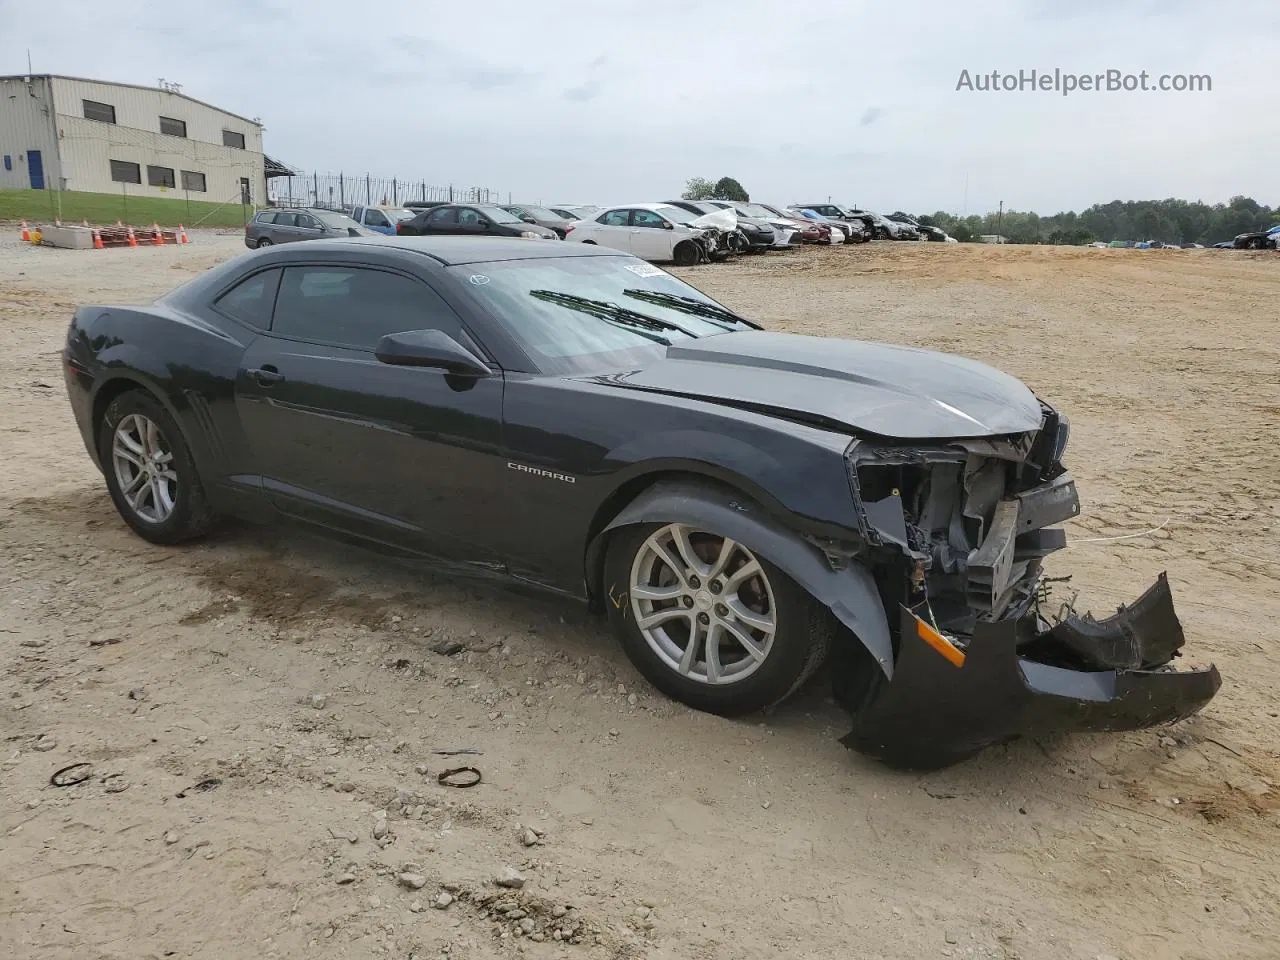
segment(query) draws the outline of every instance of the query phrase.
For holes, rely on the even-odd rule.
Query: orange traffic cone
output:
[[[21,224],[21,231],[20,240],[23,242],[30,242],[31,239],[29,227],[26,221],[22,219]]]
[[[179,242],[182,244],[188,244],[189,240],[184,227],[181,223],[179,229]]]
[[[104,244],[99,229],[94,228],[92,233],[94,249],[104,249]]]
[[[163,244],[163,239],[162,234],[157,222],[153,222],[153,243],[158,246]]]
[[[129,246],[135,248],[138,246],[137,240],[132,226],[128,227],[127,238]]]

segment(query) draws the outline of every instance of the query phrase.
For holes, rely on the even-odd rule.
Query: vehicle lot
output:
[[[1193,655],[1216,660],[1225,685],[1203,716],[1166,732],[1020,743],[931,776],[893,774],[837,744],[848,725],[819,684],[771,717],[741,723],[693,713],[654,694],[623,659],[605,625],[568,606],[435,578],[415,568],[297,535],[233,527],[190,549],[151,548],[123,527],[83,449],[64,396],[57,356],[70,312],[78,302],[147,300],[244,247],[240,235],[193,234],[192,246],[79,252],[0,247],[0,323],[9,347],[0,357],[0,648],[0,736],[5,737],[0,956],[419,957],[581,956],[678,958],[983,957],[1266,958],[1279,953],[1280,672],[1266,625],[1280,615],[1280,341],[1274,329],[1274,254],[919,244],[821,248],[675,272],[772,329],[898,342],[967,354],[1021,377],[1073,419],[1068,461],[1084,499],[1073,546],[1050,562],[1100,615],[1168,568]],[[509,865],[524,873],[524,907],[541,931],[559,905],[581,914],[584,944],[498,939],[489,882]],[[485,783],[466,792],[437,785],[438,772],[466,762],[483,769]],[[54,769],[92,761],[97,777],[64,790],[46,785]],[[395,879],[406,863],[429,882],[412,892]],[[388,810],[389,845],[374,842],[375,810]],[[523,847],[517,823],[546,831],[544,843]],[[461,898],[445,910],[431,909],[443,881]],[[430,649],[442,640],[469,648],[451,659]],[[482,756],[442,757],[434,749],[478,747]],[[209,777],[218,788],[175,796]]]

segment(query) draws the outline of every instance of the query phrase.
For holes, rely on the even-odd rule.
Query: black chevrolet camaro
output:
[[[1100,621],[1048,600],[1042,560],[1066,542],[1060,525],[1080,509],[1063,461],[1067,420],[1013,377],[965,358],[885,345],[769,332],[649,263],[597,247],[490,238],[406,237],[318,241],[247,254],[210,270],[147,307],[85,306],[76,311],[65,342],[65,375],[75,418],[122,517],[142,538],[173,545],[203,534],[218,515],[291,520],[485,575],[498,575],[582,599],[611,620],[631,661],[659,690],[696,708],[729,715],[758,710],[785,700],[826,662],[837,697],[854,718],[845,744],[898,766],[935,768],[1030,731],[1135,729],[1187,717],[1208,702],[1221,684],[1216,669],[1174,670],[1184,637],[1163,575],[1137,602]]]

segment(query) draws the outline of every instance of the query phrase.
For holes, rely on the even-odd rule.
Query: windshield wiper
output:
[[[627,289],[623,291],[626,296],[699,317],[712,322],[719,320],[756,327],[752,322],[735,314],[724,307],[689,297],[664,292],[639,289]],[[715,325],[727,330],[735,329],[716,322]]]
[[[675,323],[632,310],[612,302],[599,300],[548,290],[532,290],[530,295],[542,301],[552,303],[630,328],[654,341],[670,345],[668,338],[657,336],[655,332],[677,332],[696,339],[697,334]]]

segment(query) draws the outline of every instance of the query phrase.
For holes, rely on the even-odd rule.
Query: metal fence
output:
[[[509,194],[492,188],[456,184],[438,185],[408,178],[374,177],[370,174],[314,173],[272,177],[268,182],[268,201],[275,206],[310,206],[338,210],[347,209],[354,205],[399,205],[413,201],[440,201],[482,203],[511,202]]]

